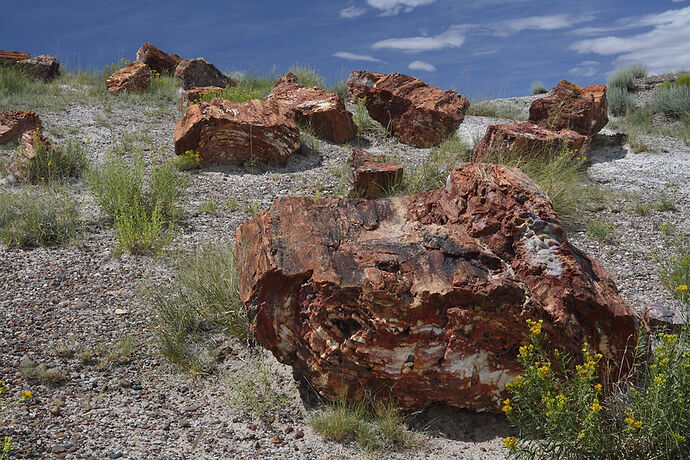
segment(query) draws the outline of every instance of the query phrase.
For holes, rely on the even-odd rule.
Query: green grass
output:
[[[159,350],[166,357],[191,375],[207,374],[213,370],[218,354],[218,345],[212,336],[215,331],[229,333],[244,342],[251,341],[251,336],[243,304],[240,300],[235,262],[234,248],[229,245],[208,244],[187,255],[181,255],[173,258],[174,276],[173,281],[167,286],[148,289],[153,308],[153,322],[156,341]]]
[[[674,81],[670,81],[664,82],[659,85],[659,88],[668,88],[680,86],[690,87],[690,74],[685,74],[680,76]]]
[[[460,138],[455,135],[445,140],[437,147],[432,148],[430,155],[424,162],[415,168],[407,168],[405,172],[403,192],[411,194],[419,193],[445,186],[447,177],[452,170],[461,163],[468,161],[470,157],[471,147],[463,142]]]
[[[661,230],[664,234],[665,238],[670,250],[670,254],[658,260],[662,267],[660,275],[663,283],[672,294],[680,299],[682,302],[690,304],[690,268],[690,235],[683,230],[679,230],[675,225],[663,224],[659,225],[655,221],[655,230]]]
[[[200,214],[214,215],[218,212],[219,204],[213,200],[206,200],[202,202],[197,206],[197,213]]]
[[[262,99],[266,97],[259,91],[248,86],[241,85],[233,87],[229,86],[220,91],[210,91],[203,94],[194,103],[212,100],[214,98],[219,98],[233,102],[243,102],[256,99]]]
[[[227,381],[229,392],[229,401],[232,407],[249,413],[258,419],[265,420],[280,408],[288,404],[290,397],[276,390],[276,377],[270,367],[270,363],[264,356],[259,354],[252,357],[243,363],[242,368],[230,372],[227,377]]]
[[[482,102],[477,102],[470,105],[467,111],[467,115],[474,116],[480,116],[507,119],[518,121],[523,121],[527,120],[526,114],[514,107],[507,107],[491,101],[480,101]]]
[[[325,89],[324,79],[318,74],[316,69],[307,65],[301,65],[297,63],[288,70],[295,76],[299,83],[306,87],[310,88],[315,86],[320,88]]]
[[[0,239],[6,246],[25,248],[63,244],[74,239],[81,224],[77,202],[65,193],[49,189],[45,189],[34,192],[25,190],[18,192],[12,192],[0,191]]]
[[[648,72],[645,66],[641,64],[636,64],[619,69],[612,74],[608,81],[608,88],[617,88],[624,89],[627,91],[631,91],[634,89],[634,85],[633,81],[635,78],[639,78],[647,76]],[[608,98],[608,91],[607,93],[607,100]]]
[[[612,244],[615,240],[615,225],[609,222],[603,222],[596,219],[590,219],[586,226],[586,232],[589,237],[601,243],[605,243]]]
[[[328,92],[334,93],[338,95],[345,101],[348,99],[348,95],[347,80],[343,79],[336,82],[327,89]]]
[[[531,84],[530,93],[533,95],[544,94],[549,92],[542,82],[534,82]]]
[[[354,108],[353,115],[353,120],[358,129],[358,133],[376,133],[382,135],[387,135],[387,130],[382,125],[371,117],[367,111],[365,100],[360,98]]]
[[[31,159],[24,159],[19,162],[19,175],[23,180],[35,184],[40,183],[62,181],[66,179],[80,177],[83,171],[90,165],[85,152],[84,143],[75,138],[70,139],[61,146],[46,146],[38,136],[34,136],[33,141],[35,156]],[[25,155],[21,146],[16,155]]]

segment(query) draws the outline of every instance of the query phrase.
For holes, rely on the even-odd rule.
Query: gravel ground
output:
[[[141,294],[142,284],[148,280],[158,285],[170,282],[171,269],[165,259],[126,255],[117,258],[112,255],[114,238],[81,181],[70,186],[70,191],[81,204],[87,230],[77,242],[65,247],[23,250],[0,248],[0,378],[15,396],[21,389],[31,389],[34,396],[28,403],[9,406],[7,423],[0,428],[0,436],[13,436],[21,458],[180,458],[210,459],[229,458],[273,458],[338,459],[364,456],[356,444],[325,442],[308,427],[306,410],[289,368],[268,357],[277,390],[288,397],[289,404],[278,411],[273,422],[260,422],[229,404],[227,375],[246,366],[247,350],[238,342],[225,338],[223,360],[211,376],[191,379],[157,353],[152,343],[151,308]],[[602,261],[620,287],[622,296],[638,309],[654,302],[677,306],[660,283],[655,256],[667,252],[663,235],[652,226],[655,220],[687,226],[689,210],[683,205],[690,197],[690,149],[673,138],[655,138],[652,142],[663,145],[666,153],[625,154],[622,158],[594,163],[588,171],[593,180],[611,191],[612,198],[605,208],[582,218],[615,222],[615,239],[608,244],[591,240],[584,230],[572,229],[569,234],[573,243]],[[231,198],[267,207],[278,197],[296,194],[328,194],[342,187],[337,173],[349,155],[350,147],[318,142],[318,151],[299,152],[282,168],[263,171],[221,167],[193,174],[184,204],[186,216],[170,250],[189,251],[205,242],[233,244],[235,228],[249,216],[241,208],[233,211],[222,203]],[[172,158],[172,136],[179,113],[172,107],[68,106],[62,113],[41,113],[47,135],[59,141],[72,133],[87,141],[90,158],[97,164],[126,137],[149,158],[157,154]],[[389,451],[376,455],[386,458],[504,459],[501,438],[514,433],[500,416],[433,407],[411,418],[412,424],[425,433],[426,444],[415,451]],[[372,136],[361,141],[364,148],[400,159],[409,167],[423,160],[430,150],[407,147],[392,139]],[[130,360],[99,365],[98,360],[86,360],[83,356],[113,349],[127,337],[136,344]],[[653,202],[664,191],[678,202],[678,212],[656,212],[644,218],[631,210],[635,202]],[[42,365],[56,370],[62,381],[51,384],[30,384],[21,379],[20,365]],[[468,116],[458,132],[467,142],[476,142],[488,124],[508,121]],[[198,214],[197,206],[208,199],[221,204],[216,215]],[[0,159],[7,160],[13,153],[10,147],[0,148]],[[6,181],[0,188],[11,189],[18,187]],[[131,157],[131,144],[122,154]]]

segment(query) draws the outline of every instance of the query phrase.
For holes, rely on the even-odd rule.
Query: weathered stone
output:
[[[293,74],[289,73],[278,81],[267,98],[284,105],[292,114],[297,122],[309,125],[319,137],[339,143],[344,143],[354,138],[357,130],[352,118],[352,114],[347,110],[341,97],[334,93],[330,93],[318,87],[308,88],[301,85]]]
[[[150,83],[150,74],[148,66],[142,63],[133,63],[115,72],[106,80],[105,84],[108,91],[112,93],[127,92],[142,92],[146,90]]]
[[[397,162],[388,162],[380,160],[370,153],[358,148],[353,148],[350,161],[354,171],[354,175],[353,188],[349,196],[367,199],[375,199],[383,197],[390,191],[402,184],[403,176],[403,165]]]
[[[505,157],[523,156],[528,157],[539,155],[555,155],[561,152],[566,148],[575,151],[586,151],[585,137],[573,131],[564,129],[557,132],[549,130],[528,122],[522,122],[511,124],[489,125],[485,134],[474,149],[474,161],[489,161],[496,160],[496,156]]]
[[[678,309],[671,309],[668,305],[658,304],[655,303],[644,307],[642,315],[645,325],[649,331],[663,331],[678,332],[686,325],[682,314]]]
[[[58,60],[55,57],[47,55],[40,55],[34,57],[18,61],[17,65],[26,75],[46,81],[54,78],[59,74],[60,64]]]
[[[29,111],[4,111],[0,113],[0,144],[11,142],[17,140],[24,132],[35,128],[39,128],[42,126],[40,118],[35,112]]]
[[[565,80],[561,80],[551,91],[548,95],[532,102],[529,112],[529,121],[551,130],[569,129],[585,136],[591,136],[599,131],[608,123],[606,93],[606,85],[598,85],[582,88]]]
[[[198,87],[192,88],[188,90],[182,90],[178,99],[178,110],[182,111],[191,104],[195,103],[202,96],[210,92],[220,93],[224,88],[212,86],[208,86],[206,87]]]
[[[358,100],[366,98],[366,96],[369,90],[377,81],[385,76],[385,74],[360,70],[356,71],[352,71],[347,81],[348,95],[349,100],[356,103]]]
[[[181,59],[177,54],[168,54],[146,41],[137,52],[135,58],[135,63],[144,63],[151,69],[161,74],[166,73],[173,74]]]
[[[56,148],[51,140],[44,136],[37,127],[23,133],[21,137],[20,144],[8,169],[12,173],[19,179],[27,180],[31,179],[27,175],[30,164],[36,158],[36,142],[41,144],[46,149],[54,151]]]
[[[182,85],[185,90],[195,87],[215,86],[220,87],[233,86],[234,82],[221,73],[214,65],[208,62],[203,58],[198,58],[194,59],[189,59],[181,60],[177,65],[174,72],[174,76],[181,80]]]
[[[19,61],[24,59],[28,59],[31,55],[29,53],[23,52],[4,50],[0,50],[0,64],[15,64]]]
[[[378,80],[368,91],[366,97],[366,106],[371,117],[385,127],[389,127],[394,135],[402,142],[420,148],[424,148],[439,144],[456,131],[464,119],[465,113],[470,104],[467,99],[450,90],[445,91],[435,86],[429,85],[417,78],[396,73],[392,73]]]
[[[216,164],[227,164],[242,165],[250,161],[258,161],[270,165],[283,164],[300,146],[299,130],[283,106],[273,101],[253,100],[241,103],[236,103],[216,98],[208,102],[203,102],[190,106],[181,120],[177,123],[174,138],[175,151],[179,156],[190,150],[199,153],[203,165]]]
[[[481,163],[464,163],[451,172],[446,187],[416,195],[374,200],[296,197],[281,198],[237,229],[236,247],[240,297],[245,304],[256,339],[281,362],[290,365],[327,399],[361,400],[368,391],[384,398],[392,397],[402,408],[418,408],[436,402],[483,411],[498,409],[505,385],[522,371],[516,357],[529,332],[525,319],[543,320],[543,332],[560,349],[579,357],[585,340],[617,373],[616,366],[629,367],[636,343],[635,312],[619,297],[616,287],[601,265],[570,245],[547,195],[521,171],[506,166]]]

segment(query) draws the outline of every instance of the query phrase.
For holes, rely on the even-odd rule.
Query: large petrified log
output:
[[[372,118],[391,130],[394,135],[402,142],[420,148],[424,148],[439,144],[457,130],[464,119],[465,113],[470,104],[468,100],[451,90],[442,90],[414,77],[396,73],[392,73],[378,80],[366,92],[366,107]]]
[[[0,114],[0,144],[11,142],[20,138],[24,132],[36,128],[41,128],[42,124],[38,114],[32,111],[2,111]]]
[[[212,64],[207,61],[203,58],[189,59],[181,60],[177,65],[174,72],[174,76],[180,80],[182,85],[183,89],[187,90],[196,87],[214,86],[218,87],[235,86],[235,82],[224,75]]]
[[[293,73],[288,73],[278,81],[267,98],[282,104],[293,114],[297,122],[309,125],[319,137],[341,144],[354,139],[357,129],[352,118],[352,114],[347,110],[341,97],[334,93],[330,93],[318,87],[308,88],[299,83]]]
[[[173,74],[177,65],[182,60],[177,54],[169,54],[164,52],[150,43],[145,42],[135,55],[135,63],[144,63],[151,69],[161,74],[165,72],[171,74]]]
[[[242,165],[250,161],[258,161],[269,165],[284,164],[287,160],[300,146],[300,132],[284,106],[272,101],[252,100],[241,103],[236,103],[214,97],[211,101],[198,103],[189,107],[181,120],[177,123],[174,135],[174,145],[176,154],[181,155],[190,150],[199,153],[203,165],[218,164]]]
[[[548,95],[532,102],[529,111],[529,121],[553,131],[565,129],[571,130],[585,136],[592,136],[601,130],[608,122],[607,110],[606,85],[596,85],[583,88],[566,80],[562,80],[551,91]]]
[[[333,400],[343,396],[356,401],[372,390],[377,396],[394,398],[401,407],[414,408],[437,402],[478,410],[497,410],[506,384],[522,371],[515,357],[529,332],[525,319],[544,320],[543,328],[557,347],[578,356],[585,340],[614,366],[632,359],[636,340],[635,317],[631,308],[619,297],[613,281],[598,263],[569,244],[547,195],[521,171],[500,165],[465,163],[451,172],[445,188],[415,195],[376,200],[282,198],[237,229],[237,262],[240,292],[258,341],[280,361],[294,367],[326,398]]]

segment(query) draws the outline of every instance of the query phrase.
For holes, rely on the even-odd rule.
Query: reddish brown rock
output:
[[[40,118],[35,112],[29,111],[4,111],[0,113],[0,144],[11,142],[19,139],[22,134],[27,131],[35,128],[39,128],[42,126]]]
[[[350,161],[354,172],[353,188],[350,194],[351,197],[357,197],[365,199],[376,199],[386,196],[389,192],[402,184],[403,176],[403,165],[397,162],[389,162],[380,160],[373,155],[359,148],[353,148]]]
[[[273,101],[253,100],[241,103],[236,103],[216,98],[208,102],[203,102],[190,106],[181,120],[177,123],[174,138],[175,151],[179,156],[190,150],[199,153],[203,165],[216,164],[225,164],[242,165],[250,161],[258,161],[269,165],[284,164],[287,160],[300,146],[299,130],[283,106]]]
[[[21,137],[20,144],[13,159],[8,168],[16,177],[26,180],[32,179],[27,174],[29,164],[33,161],[36,156],[36,143],[40,144],[45,148],[54,151],[56,148],[51,140],[44,136],[37,127],[23,133]]]
[[[0,50],[0,64],[14,64],[21,60],[30,58],[30,54],[25,52],[12,51],[6,50]]]
[[[58,60],[55,57],[47,55],[40,55],[32,58],[24,59],[17,62],[17,66],[26,74],[32,77],[46,81],[54,78],[59,74],[60,64]]]
[[[146,41],[137,52],[135,58],[135,63],[144,63],[151,69],[161,74],[166,73],[173,74],[177,65],[182,60],[177,54],[169,54],[164,52]]]
[[[293,74],[289,73],[278,81],[267,98],[284,105],[292,114],[297,122],[309,125],[319,137],[339,143],[344,143],[354,138],[357,130],[352,118],[352,114],[347,110],[341,97],[334,93],[330,93],[318,87],[306,88],[299,83]]]
[[[185,90],[195,87],[215,86],[220,87],[233,86],[234,82],[221,73],[214,65],[201,58],[194,59],[186,59],[179,62],[175,69],[174,76],[181,80],[182,85]]]
[[[367,391],[383,398],[392,397],[401,407],[418,408],[435,402],[479,410],[497,410],[506,384],[522,371],[516,357],[529,332],[525,319],[543,320],[543,331],[558,348],[578,357],[585,341],[605,356],[614,377],[621,362],[626,369],[634,355],[636,328],[634,311],[619,297],[616,287],[601,265],[570,245],[546,194],[519,170],[500,165],[465,163],[451,172],[447,187],[415,195],[376,200],[294,197],[282,198],[237,229],[236,248],[240,295],[247,308],[256,339],[281,362],[293,366],[327,399],[361,400]]]
[[[366,98],[366,107],[372,118],[391,130],[394,135],[402,142],[420,148],[424,148],[439,144],[458,129],[470,104],[467,99],[458,95],[455,91],[443,90],[435,86],[429,85],[417,78],[396,73],[392,73],[380,79],[368,90]]]
[[[196,102],[204,95],[208,93],[213,92],[218,93],[224,89],[224,88],[212,86],[208,86],[206,87],[197,87],[182,91],[178,99],[178,110],[182,111],[191,104]]]
[[[108,91],[112,93],[127,92],[142,92],[146,90],[150,83],[150,74],[148,66],[142,63],[133,63],[115,72],[106,80],[105,84]]]
[[[356,71],[352,71],[347,81],[348,95],[349,101],[356,102],[361,99],[365,99],[369,90],[377,81],[385,76],[385,74],[360,70]]]
[[[489,125],[485,134],[474,150],[474,161],[494,161],[504,157],[515,156],[555,155],[567,149],[575,151],[586,150],[586,137],[572,131],[563,129],[557,132],[551,131],[528,122],[497,125]]]
[[[569,129],[585,136],[592,136],[601,130],[608,122],[607,110],[606,85],[598,85],[582,88],[563,79],[548,95],[532,102],[529,112],[529,121],[551,130]]]

